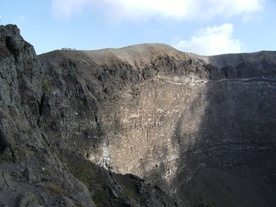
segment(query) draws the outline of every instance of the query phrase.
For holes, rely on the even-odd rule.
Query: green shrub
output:
[[[50,93],[50,87],[47,81],[46,80],[42,80],[42,89],[43,93],[48,94]]]

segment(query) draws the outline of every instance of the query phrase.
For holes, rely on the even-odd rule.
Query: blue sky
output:
[[[163,43],[168,44],[180,50],[205,55],[211,55],[225,53],[252,52],[263,50],[276,50],[276,0],[163,0],[48,0],[0,0],[0,6],[1,24],[18,24],[23,37],[34,46],[38,54],[66,47],[82,50],[92,50],[106,48],[118,48],[130,45],[144,43]]]

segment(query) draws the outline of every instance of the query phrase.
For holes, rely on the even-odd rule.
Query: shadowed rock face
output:
[[[4,161],[8,163],[5,152],[22,142],[20,137],[11,141],[9,137],[15,137],[14,131],[7,137],[7,130],[13,131],[6,123],[12,120],[21,130],[29,116],[32,124],[30,140],[46,140],[49,145],[37,147],[49,152],[57,161],[49,161],[54,168],[59,165],[65,169],[60,175],[60,185],[64,182],[63,175],[73,176],[85,184],[92,195],[87,202],[94,206],[93,199],[97,206],[175,206],[174,202],[164,193],[174,196],[180,206],[199,206],[205,204],[220,206],[274,206],[276,202],[275,198],[276,184],[275,174],[276,164],[275,148],[276,126],[276,87],[275,83],[276,73],[276,52],[262,52],[246,54],[232,54],[208,57],[181,52],[167,45],[159,44],[149,44],[137,45],[119,49],[109,49],[97,51],[75,51],[67,50],[55,51],[38,56],[38,61],[34,52],[28,53],[16,47],[19,42],[27,44],[21,37],[20,41],[6,38],[1,47],[1,57],[8,54],[11,64],[18,68],[15,73],[21,68],[17,65],[27,63],[28,54],[32,54],[30,63],[35,65],[32,73],[28,76],[27,70],[22,71],[24,78],[17,81],[20,86],[13,89],[25,102],[16,99],[16,110],[9,109],[9,96],[5,95],[10,89],[8,83],[2,83],[1,99],[2,106],[17,113],[16,118],[21,117],[22,122],[18,122],[10,117],[2,119],[0,131],[0,151]],[[29,158],[25,158],[29,151],[24,147],[13,154],[22,153],[22,163],[26,163]],[[68,195],[62,195],[75,205],[80,197],[72,198]],[[26,54],[25,58],[19,59],[17,54]],[[2,31],[16,30],[5,27]],[[6,117],[7,111],[4,107],[2,112]],[[9,76],[19,77],[8,72]],[[4,77],[0,80],[10,80]],[[125,176],[118,174],[130,174]]]

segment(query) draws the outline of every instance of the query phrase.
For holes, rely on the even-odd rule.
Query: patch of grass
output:
[[[69,153],[59,153],[58,158],[59,156],[59,159],[66,163],[66,165],[74,177],[86,185],[90,192],[93,200],[97,207],[103,207],[110,206],[110,195],[108,191],[104,185],[101,185],[106,181],[105,179],[107,178],[102,177],[102,175],[99,168],[96,168],[93,164],[79,156]]]
[[[50,87],[47,81],[46,80],[42,80],[42,89],[43,93],[48,94],[50,93]]]
[[[123,191],[123,192],[129,199],[133,197],[133,191],[131,189],[125,188]]]
[[[204,201],[201,196],[196,196],[198,197],[195,197],[189,202],[188,207],[214,207],[216,206],[214,202],[211,203],[209,202]]]
[[[67,163],[67,165],[69,168],[69,170],[74,176],[75,177],[82,182],[83,182],[88,188],[90,184],[92,179],[93,179],[93,173],[91,169],[90,163],[84,162],[86,161],[81,160],[80,162],[71,162]]]
[[[92,196],[92,198],[97,207],[104,207],[109,205],[109,203],[107,202],[109,199],[107,192],[103,189],[101,190],[99,190],[95,192]]]
[[[54,195],[59,194],[57,195],[62,195],[68,197],[70,196],[70,193],[66,190],[68,189],[65,189],[58,185],[53,183],[49,183],[48,182],[47,187]]]
[[[94,173],[92,172],[91,163],[87,162],[89,161],[84,160],[80,157],[78,157],[72,154],[66,152],[62,152],[57,150],[56,153],[57,157],[63,162],[67,164],[65,165],[69,168],[68,169],[74,176],[76,178],[82,182],[88,187],[89,187],[89,184],[92,178],[91,177]]]

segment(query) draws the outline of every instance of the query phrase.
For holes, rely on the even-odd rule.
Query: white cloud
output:
[[[201,19],[212,18],[220,16],[224,16],[226,17],[240,15],[248,15],[263,9],[266,0],[170,0],[168,1],[152,0],[80,0],[52,0],[52,10],[57,16],[67,18],[83,11],[88,7],[97,10],[99,9],[107,15],[111,13],[113,18],[122,21],[126,19],[145,19],[153,17],[170,18],[185,20],[196,19]]]
[[[182,19],[186,19],[190,16],[194,15],[191,9],[192,8],[194,9],[198,7],[200,0],[172,0],[168,1],[152,0],[117,0],[115,1],[109,1],[111,11],[115,8],[115,12],[119,17],[124,18],[130,18],[134,19],[141,18],[143,19],[153,17],[171,18]]]
[[[57,18],[65,19],[75,14],[78,14],[82,12],[88,4],[89,4],[94,0],[52,0],[52,10],[54,14]]]
[[[218,15],[227,16],[246,15],[250,14],[251,13],[262,11],[264,8],[265,0],[208,0],[208,6],[207,13],[211,15],[213,14],[214,16]]]
[[[200,29],[190,40],[183,40],[176,42],[178,43],[173,44],[173,46],[180,50],[199,54],[204,55],[212,55],[228,53],[237,53],[242,52],[243,49],[240,40],[232,38],[233,29],[233,25],[231,24],[222,24],[224,25],[204,28]]]

